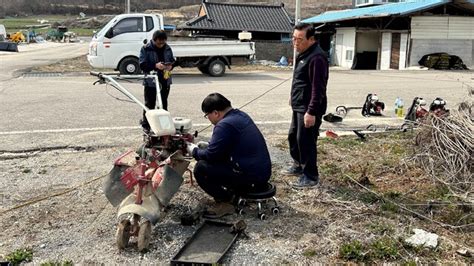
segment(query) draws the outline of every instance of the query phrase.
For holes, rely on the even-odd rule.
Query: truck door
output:
[[[104,60],[120,60],[127,56],[131,55],[137,57],[145,39],[147,36],[145,29],[144,17],[140,16],[141,17],[132,17],[124,18],[115,24],[105,35],[106,39],[104,41]],[[103,62],[107,65],[117,64],[119,62]]]

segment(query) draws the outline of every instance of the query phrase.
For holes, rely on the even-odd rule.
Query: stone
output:
[[[422,246],[430,248],[436,248],[438,244],[438,238],[439,236],[433,233],[427,232],[421,229],[413,229],[414,235],[406,239],[405,238],[405,242],[413,246]]]

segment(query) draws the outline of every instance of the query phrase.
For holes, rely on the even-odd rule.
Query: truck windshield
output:
[[[116,18],[112,18],[109,22],[96,33],[94,34],[93,38],[95,38],[103,36],[108,30],[117,20]]]

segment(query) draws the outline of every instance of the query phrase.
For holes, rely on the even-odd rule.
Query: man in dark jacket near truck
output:
[[[291,156],[295,162],[285,173],[300,176],[297,182],[293,184],[293,188],[304,188],[316,186],[319,181],[319,176],[317,164],[317,138],[319,134],[319,128],[322,122],[322,117],[326,111],[327,105],[326,88],[328,80],[328,59],[326,54],[319,46],[315,39],[315,30],[311,25],[302,23],[295,26],[293,34],[293,45],[298,53],[295,63],[291,92],[292,120],[288,136]]]
[[[168,108],[168,97],[172,80],[170,74],[175,61],[171,47],[166,43],[167,39],[167,33],[161,30],[154,31],[154,33],[151,41],[142,48],[140,52],[139,63],[141,69],[145,74],[149,74],[152,71],[156,71],[158,76],[160,92],[163,107],[166,111]],[[146,78],[143,83],[144,87],[144,93],[145,105],[150,109],[154,109],[156,104],[157,86],[153,78]],[[143,119],[140,121],[142,126],[145,131],[149,131],[150,127],[143,111]]]
[[[247,191],[253,187],[261,187],[266,185],[271,175],[271,161],[264,137],[251,118],[245,113],[237,109],[233,109],[229,100],[219,93],[212,93],[205,98],[202,103],[202,110],[211,123],[215,126],[208,147],[200,148],[193,144],[188,144],[188,151],[197,161],[193,171],[198,184],[204,191],[214,198],[217,203],[211,213],[217,217],[234,212],[234,207],[230,204],[236,193]]]

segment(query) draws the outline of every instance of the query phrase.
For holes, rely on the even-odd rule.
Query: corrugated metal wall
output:
[[[423,55],[443,52],[459,56],[468,67],[474,68],[474,17],[444,16],[418,16],[412,17],[411,26],[411,33],[412,45],[409,66],[417,66],[419,61]]]
[[[474,39],[474,17],[445,16],[416,16],[412,17],[411,28],[412,39]]]
[[[474,63],[473,59],[474,55],[474,40],[463,40],[433,39],[412,39],[412,46],[410,58],[410,66],[418,66],[418,62],[422,57],[422,56],[427,54],[444,52],[450,54],[459,56],[468,67],[472,69],[474,67]]]

